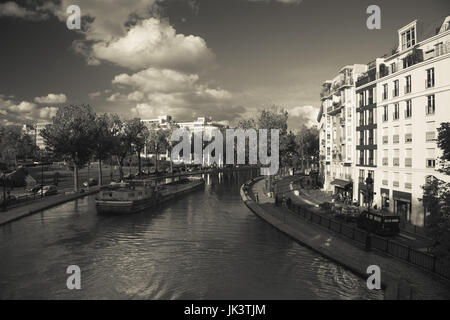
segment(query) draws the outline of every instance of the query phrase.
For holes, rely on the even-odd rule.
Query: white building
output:
[[[436,171],[439,166],[438,159],[442,151],[436,146],[437,128],[444,122],[450,122],[450,15],[435,25],[425,27],[416,20],[398,30],[398,46],[390,53],[369,64],[369,71],[357,80],[358,107],[357,148],[358,193],[353,195],[363,204],[366,177],[371,174],[374,181],[374,200],[373,204],[402,216],[403,220],[419,226],[424,225],[425,217],[422,201],[423,191],[422,187],[431,176],[449,182],[449,177]]]
[[[367,66],[356,64],[342,68],[336,76],[331,80],[325,81],[322,86],[321,99],[321,106],[318,119],[320,132],[320,152],[321,170],[324,177],[324,190],[336,193],[343,193],[352,197],[352,177],[354,158],[355,136],[354,137],[356,103],[355,94],[355,84],[357,77],[367,70]]]

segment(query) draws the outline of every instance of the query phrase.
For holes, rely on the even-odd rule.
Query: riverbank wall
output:
[[[379,265],[381,272],[381,282],[385,295],[385,299],[392,300],[429,299],[450,299],[450,288],[448,282],[436,278],[407,264],[403,263],[385,255],[365,251],[363,247],[350,242],[338,235],[297,216],[286,208],[275,207],[272,200],[264,192],[264,178],[261,177],[248,182],[241,187],[241,198],[249,209],[259,217],[300,244],[316,252],[330,260],[346,268],[364,279],[368,278],[367,268],[371,265]],[[258,195],[258,203],[253,199],[256,194]]]

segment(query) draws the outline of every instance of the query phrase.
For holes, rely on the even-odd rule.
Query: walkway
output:
[[[363,247],[327,229],[311,223],[286,209],[274,206],[274,201],[264,193],[264,180],[260,180],[254,184],[249,193],[258,194],[259,204],[243,195],[246,205],[256,214],[281,231],[285,233],[304,245],[332,260],[346,267],[364,278],[368,276],[366,272],[368,265],[378,265],[381,270],[381,280],[386,289],[386,299],[450,299],[450,285],[447,281],[425,272],[417,268],[388,256],[373,252],[366,252]]]
[[[0,212],[0,226],[5,224],[19,219],[32,214],[42,211],[61,204],[75,200],[88,195],[93,194],[98,192],[98,188],[91,188],[91,190],[86,192],[82,193],[60,194],[55,196],[50,196],[44,199],[34,201],[29,204],[25,205],[15,208],[13,208],[5,212]]]

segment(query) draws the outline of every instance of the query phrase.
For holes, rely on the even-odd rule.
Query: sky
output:
[[[430,23],[450,14],[450,0],[413,1],[409,0],[384,1],[346,0],[94,0],[23,1],[0,1],[0,124],[47,122],[56,112],[57,108],[65,104],[90,104],[97,113],[114,112],[125,118],[138,117],[146,119],[168,114],[178,121],[190,121],[203,116],[232,124],[238,119],[252,117],[260,110],[274,105],[289,111],[289,129],[296,130],[305,125],[314,125],[320,103],[319,93],[321,84],[328,79],[332,79],[343,66],[358,63],[366,63],[386,53],[397,44],[397,29],[416,19]],[[367,6],[377,4],[381,10],[381,30],[369,30],[366,26]],[[68,17],[66,10],[71,5],[78,5],[81,11],[82,25],[80,30],[70,30],[65,23]]]

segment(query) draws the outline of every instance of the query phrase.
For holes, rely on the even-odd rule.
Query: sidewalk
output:
[[[45,210],[58,205],[78,199],[98,192],[98,188],[92,188],[92,189],[83,193],[59,194],[61,195],[51,196],[46,199],[36,201],[26,205],[11,209],[5,212],[0,212],[0,226],[19,219],[32,214]]]
[[[274,201],[263,192],[264,180],[259,180],[250,189],[250,194],[258,194],[259,201],[258,205],[251,199],[242,194],[243,199],[248,207],[256,214],[276,228],[293,238],[297,241],[331,260],[346,267],[363,278],[367,278],[366,268],[371,265],[378,265],[381,269],[381,281],[386,290],[385,295],[386,299],[450,299],[450,285],[447,281],[419,269],[408,264],[388,256],[373,252],[366,252],[363,247],[329,230],[312,223],[296,215],[287,209],[273,206]]]

